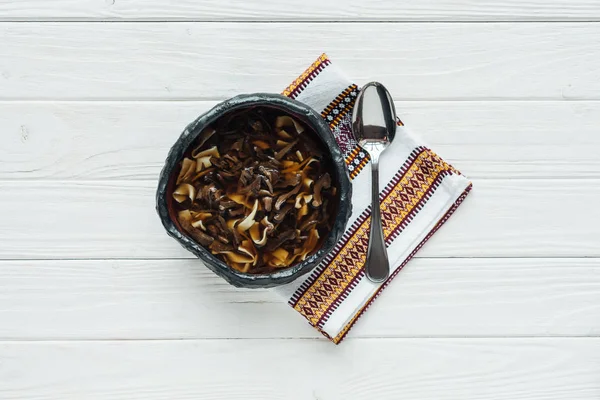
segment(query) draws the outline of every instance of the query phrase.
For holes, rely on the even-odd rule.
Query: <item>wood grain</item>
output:
[[[0,149],[0,180],[50,179],[55,180],[97,180],[112,179],[135,180],[155,180],[164,162],[167,152],[185,126],[217,102],[0,102],[0,117],[3,133]],[[407,126],[417,133],[436,151],[473,179],[484,178],[600,178],[600,169],[598,123],[600,119],[600,102],[425,102],[397,102],[396,107]]]
[[[477,340],[433,339],[349,340],[339,347],[333,346],[324,339],[313,340],[252,340],[80,342],[6,342],[0,344],[0,396],[4,399],[113,399],[117,400],[228,399],[311,399],[346,400],[372,398],[398,399],[407,397],[420,399],[559,400],[569,399],[596,400],[600,395],[600,339],[481,339]]]
[[[421,23],[407,24],[377,23],[322,24],[318,23],[123,23],[115,24],[65,23],[0,23],[0,100],[83,99],[183,99],[207,100],[227,98],[243,92],[280,92],[324,50],[350,76],[359,83],[378,80],[384,83],[398,100],[533,99],[600,99],[600,77],[596,62],[600,57],[600,31],[594,23],[517,24]]]
[[[503,1],[487,0],[472,2],[465,0],[434,0],[426,2],[414,2],[406,0],[367,2],[356,0],[338,1],[295,0],[284,2],[273,0],[249,2],[210,0],[199,1],[189,0],[168,1],[150,0],[23,0],[16,2],[9,0],[0,0],[0,20],[94,20],[107,21],[136,20],[184,21],[188,20],[201,21],[352,21],[540,21],[600,20],[600,8],[594,0],[555,0],[551,1],[531,0],[524,1],[510,0]]]
[[[9,210],[0,221],[0,259],[97,258],[174,258],[189,257],[191,255],[165,234],[154,208],[156,182],[140,181],[87,182],[46,182],[42,181],[20,182],[0,181],[0,209]],[[451,220],[433,237],[419,253],[420,257],[507,257],[600,256],[600,209],[596,206],[600,188],[596,180],[578,179],[549,180],[476,180],[473,191]]]
[[[0,340],[43,340],[247,338],[317,338],[322,337],[274,291],[235,289],[207,269],[197,260],[129,260],[95,261],[88,260],[22,261],[0,261]],[[351,331],[349,338],[410,337],[600,336],[600,259],[414,259],[400,274]]]
[[[598,400],[600,396],[600,154],[600,3],[593,0],[453,0],[305,1],[0,0],[0,399],[117,399],[260,399],[343,400],[362,399]],[[234,289],[201,265],[164,233],[153,207],[156,179],[167,151],[187,123],[220,100],[243,92],[279,92],[323,51],[359,85],[373,79],[383,82],[394,95],[401,118],[435,150],[474,179],[474,190],[456,214],[420,251],[357,324],[344,343],[336,347],[323,338],[272,291]]]

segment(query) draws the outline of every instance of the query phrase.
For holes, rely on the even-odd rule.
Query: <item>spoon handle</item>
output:
[[[389,262],[383,234],[380,209],[379,194],[379,161],[373,157],[371,165],[372,173],[372,206],[371,223],[369,237],[369,242],[366,260],[366,264],[365,268],[368,279],[375,283],[379,283],[385,281],[389,274]]]

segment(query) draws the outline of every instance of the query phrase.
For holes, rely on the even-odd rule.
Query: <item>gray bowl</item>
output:
[[[168,234],[175,239],[186,249],[202,260],[207,267],[236,287],[264,288],[287,284],[316,267],[341,238],[351,212],[351,184],[343,156],[328,126],[319,114],[305,104],[277,94],[260,94],[241,95],[220,103],[188,125],[169,153],[160,175],[156,199],[156,209]],[[257,106],[278,109],[296,118],[314,131],[328,149],[334,170],[332,174],[338,187],[338,196],[337,214],[332,230],[325,239],[317,252],[303,261],[290,267],[265,274],[251,274],[239,272],[229,266],[191,238],[178,224],[169,189],[173,185],[177,175],[179,164],[188,148],[205,128],[227,113],[237,110]]]

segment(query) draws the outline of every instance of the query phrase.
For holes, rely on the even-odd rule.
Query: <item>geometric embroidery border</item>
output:
[[[358,92],[357,85],[351,84],[343,91],[321,112],[321,116],[332,128],[339,123],[342,118],[353,108]]]

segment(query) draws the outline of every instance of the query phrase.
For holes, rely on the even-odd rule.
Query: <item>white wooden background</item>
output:
[[[308,400],[375,399],[600,400],[600,11],[597,0],[375,0],[267,0],[0,0],[0,399],[304,399]],[[280,91],[323,50],[361,84],[376,78],[390,87],[403,120],[430,143],[433,148],[475,180],[474,190],[462,207],[395,280],[339,347],[327,342],[270,291],[234,290],[203,267],[164,233],[153,208],[157,176],[168,149],[185,125],[217,102],[240,92]]]

